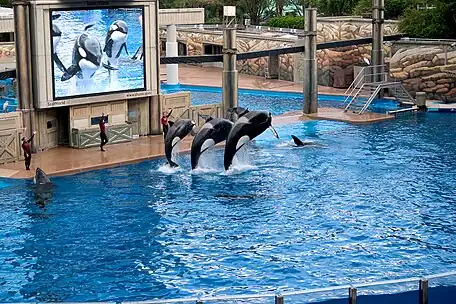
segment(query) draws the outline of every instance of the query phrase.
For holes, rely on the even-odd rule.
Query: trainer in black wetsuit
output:
[[[99,123],[100,130],[100,134],[101,142],[100,147],[101,151],[105,151],[103,148],[106,143],[108,143],[108,138],[106,132],[105,122],[105,118],[107,118],[109,114],[105,116],[103,112]]]
[[[24,152],[25,164],[26,170],[30,170],[31,158],[31,146],[30,144],[34,137],[36,133],[36,131],[34,131],[30,139],[27,140],[24,136],[22,139],[22,148]]]

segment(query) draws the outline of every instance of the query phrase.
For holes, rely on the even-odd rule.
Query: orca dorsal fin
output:
[[[238,117],[240,117],[244,115],[249,112],[248,108],[245,108],[243,111],[238,114]]]
[[[200,114],[198,114],[201,118],[205,120],[205,122],[208,122],[214,118],[210,115]]]
[[[304,146],[304,144],[300,139],[293,135],[291,135],[292,138],[294,142],[297,146]]]

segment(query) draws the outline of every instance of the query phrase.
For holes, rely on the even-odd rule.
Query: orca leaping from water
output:
[[[190,133],[194,134],[196,126],[195,122],[189,119],[182,119],[178,120],[171,125],[167,134],[165,138],[165,155],[168,161],[168,164],[172,167],[178,167],[178,164],[172,160],[172,156],[174,147],[186,136]]]
[[[62,34],[58,26],[53,22],[52,23],[52,43],[53,41],[52,58],[61,72],[66,73],[66,68],[61,61],[57,54],[56,50],[59,43],[61,39]],[[59,14],[55,14],[51,16],[53,21],[57,19],[62,15]]]
[[[194,138],[192,143],[191,150],[191,165],[193,170],[197,167],[200,156],[211,147],[221,142],[225,141],[234,123],[229,120],[221,118],[214,118],[208,115],[202,115],[198,115],[204,119],[205,119],[205,123],[198,132]]]
[[[225,170],[229,170],[235,155],[246,143],[263,133],[266,129],[270,128],[274,135],[278,140],[279,136],[271,124],[272,120],[272,114],[264,111],[249,111],[246,109],[241,116],[237,119],[229,133],[226,142],[224,154],[224,166]]]
[[[106,63],[103,63],[103,67],[109,70],[118,70],[118,58],[120,57],[122,50],[125,50],[126,54],[129,55],[127,48],[126,42],[128,35],[128,26],[126,22],[122,20],[117,20],[112,23],[106,36],[105,41],[105,45],[103,51],[106,55]]]

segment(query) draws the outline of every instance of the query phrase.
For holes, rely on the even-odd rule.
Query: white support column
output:
[[[176,30],[176,25],[167,25],[167,32],[166,53],[166,57],[178,57],[178,45],[176,35],[177,37]],[[177,85],[179,83],[178,70],[178,64],[166,64],[166,74],[167,84],[173,85]]]

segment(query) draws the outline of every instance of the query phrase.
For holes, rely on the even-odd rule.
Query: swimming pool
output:
[[[268,109],[274,115],[278,115],[289,111],[302,110],[303,104],[303,94],[284,92],[274,92],[261,90],[239,89],[238,104],[243,107],[247,107],[252,110],[261,110]],[[212,103],[220,103],[222,100],[222,89],[217,87],[211,87],[184,85],[171,85],[161,84],[161,91],[162,94],[184,91],[189,91],[191,94],[192,104],[196,105]],[[395,101],[390,99],[377,99],[370,105],[369,110],[374,112],[383,113],[390,110],[395,110],[399,108],[399,104]],[[319,107],[332,107],[341,108],[345,107],[344,101],[345,97],[341,96],[320,94],[318,96]]]
[[[222,150],[212,151],[217,167],[211,172],[190,173],[189,155],[180,155],[179,161],[183,169],[171,175],[161,171],[164,159],[52,179],[56,186],[44,210],[37,205],[29,181],[2,180],[0,220],[0,302],[36,301],[79,301],[168,299],[199,294],[212,295],[299,289],[426,275],[456,269],[456,212],[454,197],[456,134],[449,126],[456,123],[456,115],[430,113],[369,125],[352,125],[338,122],[314,121],[278,126],[279,141],[268,131],[261,135],[249,152],[251,168],[232,174],[223,174]],[[322,146],[295,148],[288,145],[291,133]],[[378,289],[382,292],[399,292],[408,286],[398,286],[392,289]],[[443,283],[456,285],[454,280]]]

